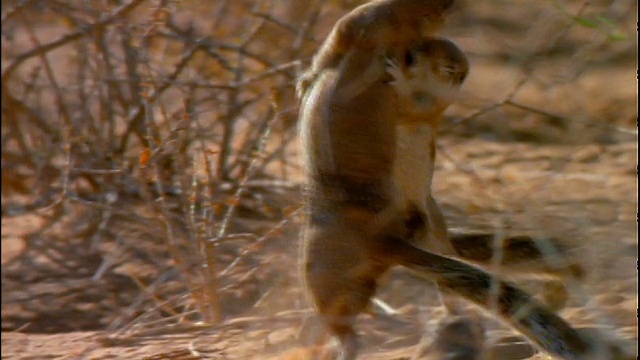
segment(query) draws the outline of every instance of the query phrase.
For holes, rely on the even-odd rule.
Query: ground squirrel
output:
[[[299,83],[301,140],[309,183],[307,187],[308,221],[304,237],[304,265],[306,285],[322,319],[340,343],[340,359],[355,359],[358,351],[357,338],[354,328],[355,319],[368,305],[375,292],[378,279],[392,266],[401,265],[423,274],[437,283],[442,292],[460,297],[494,312],[544,350],[568,359],[613,359],[618,357],[607,353],[609,349],[578,333],[549,309],[515,286],[467,263],[437,254],[439,251],[461,253],[454,242],[449,244],[442,214],[430,194],[435,138],[432,131],[427,142],[414,142],[412,128],[417,123],[431,124],[431,132],[437,125],[437,118],[448,105],[452,91],[426,86],[416,93],[406,90],[422,80],[411,76],[433,76],[433,84],[446,84],[454,90],[461,85],[467,70],[459,61],[461,52],[450,41],[431,37],[415,30],[425,28],[433,31],[453,1],[423,0],[380,0],[361,6],[339,20],[315,58],[311,69],[304,74]],[[411,150],[420,145],[416,158],[407,159],[402,145],[406,139]],[[456,67],[440,66],[438,54],[458,60]],[[416,102],[420,107],[413,110],[402,105],[405,101]],[[484,235],[459,236],[461,240],[482,239]],[[419,175],[404,171],[415,165]],[[424,67],[425,61],[433,66]],[[405,22],[412,27],[402,27]]]

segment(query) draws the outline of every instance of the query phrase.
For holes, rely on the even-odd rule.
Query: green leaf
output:
[[[618,31],[614,31],[613,33],[609,34],[608,39],[614,41],[622,41],[629,40],[629,36],[625,33]]]
[[[610,27],[611,28],[616,28],[617,26],[615,22],[611,19],[603,15],[598,15],[597,19],[604,24]]]
[[[575,19],[578,23],[580,25],[589,28],[597,28],[598,26],[598,24],[594,21],[585,17],[575,17]]]

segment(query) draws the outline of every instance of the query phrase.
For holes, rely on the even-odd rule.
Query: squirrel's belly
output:
[[[394,179],[399,192],[404,201],[410,201],[419,206],[425,210],[426,204],[425,203],[427,196],[431,195],[431,185],[433,174],[434,166],[433,162],[435,153],[434,130],[432,126],[428,124],[419,124],[415,125],[405,125],[397,127],[397,144],[396,157],[394,165]]]

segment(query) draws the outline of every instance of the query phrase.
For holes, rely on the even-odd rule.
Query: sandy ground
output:
[[[607,146],[548,146],[513,144],[496,144],[478,139],[447,146],[458,160],[473,156],[473,163],[487,184],[483,191],[496,193],[507,202],[508,217],[514,232],[531,232],[542,228],[548,234],[567,237],[588,266],[588,278],[584,283],[572,284],[573,293],[568,307],[559,314],[580,328],[598,328],[628,340],[637,339],[637,281],[635,268],[637,249],[635,214],[636,196],[634,167],[637,147],[634,142]],[[300,334],[307,311],[296,314],[275,314],[235,319],[218,327],[200,329],[187,327],[183,330],[169,329],[167,335],[161,333],[104,342],[107,332],[77,332],[46,334],[30,333],[27,318],[38,314],[25,315],[23,329],[2,333],[3,358],[46,359],[107,359],[111,358],[160,359],[239,359],[247,358],[302,359],[310,356],[312,339],[319,337],[319,329],[311,327],[316,335]],[[433,299],[433,289],[401,271],[394,271],[381,290],[380,297],[398,310],[393,320],[363,315],[358,326],[363,334],[366,358],[377,359],[409,359],[424,332],[428,336],[442,315],[442,310]],[[470,222],[478,226],[491,226],[493,208],[482,205],[486,195],[472,193],[469,178],[444,160],[438,176],[437,190],[453,227],[467,227]],[[493,359],[545,359],[542,355],[534,356],[535,352],[524,340],[503,326],[487,318],[490,343],[488,347],[496,355]],[[549,175],[545,170],[547,163],[569,158],[580,152],[592,153],[561,174]],[[12,257],[11,251],[19,251],[19,241],[12,235],[3,235],[3,260]],[[3,302],[3,318],[9,311],[25,311],[25,307]],[[298,286],[287,288],[288,294],[304,299]],[[3,223],[3,228],[18,223],[13,219]],[[74,322],[73,316],[58,321]],[[479,147],[483,149],[483,155],[476,155]],[[295,267],[295,258],[290,258],[290,265]],[[15,293],[2,296],[15,298]]]

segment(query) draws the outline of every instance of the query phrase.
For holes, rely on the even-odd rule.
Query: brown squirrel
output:
[[[340,360],[355,359],[358,351],[354,320],[369,304],[381,275],[393,266],[401,265],[420,273],[438,284],[440,291],[450,296],[460,297],[494,312],[544,350],[567,359],[623,359],[615,345],[601,344],[580,334],[548,308],[517,287],[465,262],[445,256],[456,255],[480,263],[489,263],[493,255],[492,236],[484,234],[459,234],[449,238],[443,216],[430,192],[435,154],[435,132],[439,116],[452,101],[468,72],[467,58],[451,41],[431,36],[453,4],[453,0],[378,0],[358,7],[339,20],[315,57],[311,69],[302,76],[298,85],[298,94],[301,100],[300,127],[305,164],[309,181],[307,189],[308,219],[304,237],[304,266],[306,285],[323,321],[340,342]],[[530,238],[508,239],[504,257],[515,263],[544,255]]]

